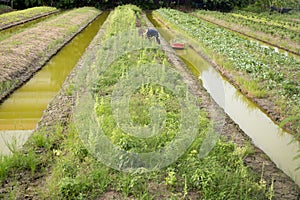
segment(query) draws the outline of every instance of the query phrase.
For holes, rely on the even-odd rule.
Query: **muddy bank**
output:
[[[27,39],[25,44],[25,40],[19,45],[10,44],[7,40],[3,41],[2,43],[6,42],[9,49],[4,49],[0,50],[0,61],[2,70],[2,74],[0,76],[1,88],[2,90],[0,94],[0,103],[4,101],[11,93],[22,85],[28,80],[40,69],[61,49],[71,40],[79,33],[82,31],[91,23],[101,14],[99,11],[94,11],[89,13],[87,16],[76,19],[76,18],[72,20],[73,26],[77,24],[79,25],[78,29],[69,33],[70,34],[65,33],[66,30],[62,32],[60,28],[51,32],[47,32],[47,30],[41,30],[42,27],[35,27],[31,29],[26,32],[25,31],[21,33],[14,37],[8,38],[12,41],[22,41],[22,38],[27,35],[33,35]],[[40,42],[35,40],[35,32],[39,32],[42,37]],[[43,45],[39,46],[39,43],[42,41],[46,42]],[[52,20],[46,23],[58,23]],[[58,33],[60,37],[56,37]],[[52,28],[49,26],[50,30]]]

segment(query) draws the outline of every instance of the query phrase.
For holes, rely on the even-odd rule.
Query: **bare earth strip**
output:
[[[61,48],[100,14],[100,11],[94,8],[79,8],[65,13],[56,17],[51,20],[37,24],[35,27],[24,31],[0,42],[0,98],[0,102],[15,89],[27,80],[51,58]]]

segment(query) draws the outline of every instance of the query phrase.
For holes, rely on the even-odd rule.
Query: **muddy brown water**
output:
[[[25,84],[9,96],[0,106],[0,153],[6,154],[9,152],[7,146],[13,143],[20,147],[26,140],[36,127],[37,123],[41,118],[45,109],[49,103],[55,96],[60,89],[65,79],[76,64],[87,47],[97,33],[109,14],[108,12],[104,12],[84,30],[74,38],[63,48],[39,71]]]
[[[294,141],[293,136],[282,129],[275,123],[255,104],[247,98],[224,78],[191,47],[185,44],[185,50],[176,50],[177,55],[181,58],[190,69],[195,76],[199,77],[199,81],[212,97],[215,101],[230,117],[252,140],[255,145],[264,151],[277,166],[280,169],[293,179],[300,186],[300,170],[296,170],[300,165],[300,159],[295,159],[295,156],[298,155],[299,143]],[[168,42],[178,39],[178,36],[169,30],[149,13],[148,12],[147,17],[158,30],[163,38]],[[179,39],[187,43],[190,41],[180,38]]]

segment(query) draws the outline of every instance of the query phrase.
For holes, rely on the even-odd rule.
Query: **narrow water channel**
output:
[[[257,106],[257,105],[250,101],[225,79],[208,63],[192,48],[187,45],[186,46],[185,50],[178,50],[176,51],[178,55],[186,64],[194,74],[194,75],[198,77],[203,86],[209,93],[212,97],[224,110],[230,117],[252,140],[254,144],[265,152],[275,164],[295,181],[300,186],[300,170],[296,170],[296,168],[300,167],[300,159],[294,159],[300,146],[298,142],[294,142],[293,137],[282,129],[276,124],[261,110]],[[150,13],[146,16],[159,31],[162,37],[168,42],[177,37],[159,22],[153,18]],[[220,87],[223,90],[220,94]]]
[[[89,44],[97,33],[109,14],[108,12],[104,12],[83,31],[80,33],[69,43],[62,49],[39,71],[25,84],[6,99],[0,106],[0,152],[7,152],[7,145],[3,145],[1,144],[11,143],[13,139],[17,141],[17,146],[21,145],[25,142],[24,138],[26,138],[33,132],[27,130],[34,130],[44,111],[49,103],[54,97],[60,89],[66,77],[74,67]]]

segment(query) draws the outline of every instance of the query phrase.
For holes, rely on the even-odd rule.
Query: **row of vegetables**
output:
[[[298,24],[299,26],[300,22],[299,19],[300,15],[298,12],[290,13],[283,15],[279,13],[268,13],[270,12],[255,13],[244,11],[236,11],[231,14],[234,16],[241,17],[254,20],[255,21],[263,21],[268,23],[269,24],[275,24],[283,26],[287,28],[288,29],[299,29]]]
[[[273,191],[264,184],[264,180],[259,182],[260,178],[252,173],[243,163],[243,158],[251,151],[249,147],[240,147],[221,138],[217,141],[216,146],[209,155],[202,159],[198,157],[200,148],[210,126],[210,121],[203,110],[194,109],[190,112],[184,112],[186,103],[180,102],[180,97],[193,99],[187,92],[183,91],[183,79],[180,74],[172,73],[172,65],[168,62],[168,58],[158,45],[143,38],[139,35],[140,29],[146,29],[142,26],[135,28],[136,24],[146,25],[140,9],[132,5],[118,7],[111,13],[93,43],[98,44],[83,56],[83,70],[79,76],[77,84],[80,96],[77,101],[75,117],[75,122],[79,135],[89,152],[113,169],[107,169],[104,165],[98,166],[93,164],[89,154],[83,159],[79,160],[76,154],[72,154],[75,158],[77,175],[68,179],[72,183],[80,183],[85,175],[85,168],[77,166],[85,166],[92,172],[104,173],[100,175],[102,181],[106,180],[106,184],[100,189],[95,187],[93,191],[114,191],[122,193],[122,200],[131,197],[148,199],[157,198],[187,198],[192,197],[210,199],[222,199],[226,197],[250,199],[262,199],[273,195]],[[62,173],[52,182],[59,181],[58,187],[63,186],[68,174]],[[196,137],[194,141],[186,151],[178,152],[192,137]],[[164,165],[180,154],[183,155],[171,165]],[[65,191],[75,187],[58,188],[54,191]],[[195,135],[191,132],[193,126],[199,126]],[[126,105],[119,104],[124,96],[128,98],[124,103]],[[83,195],[91,191],[78,191]],[[168,188],[165,192],[158,188]],[[65,195],[71,192],[59,194],[57,195]],[[133,173],[125,173],[121,171],[128,171]],[[128,106],[128,110],[121,106]],[[100,128],[104,133],[99,132]],[[168,85],[169,80],[172,84]],[[181,135],[182,130],[185,134]],[[173,145],[174,141],[177,145]]]
[[[263,23],[271,26],[275,26],[280,27],[291,30],[298,30],[299,32],[299,27],[300,21],[296,19],[300,18],[299,17],[299,13],[291,14],[286,14],[284,15],[276,13],[271,14],[267,13],[254,13],[243,11],[236,11],[234,12],[225,14],[224,16],[226,17],[228,16],[234,18],[241,18],[246,19],[250,21]]]
[[[43,6],[41,7],[35,7],[23,10],[11,12],[3,14],[0,15],[0,28],[1,28],[8,25],[12,23],[15,23],[20,21],[27,20],[31,18],[49,13],[59,10],[54,7],[51,7]]]
[[[205,19],[208,19],[212,21],[220,20],[232,27],[236,26],[243,27],[247,28],[251,30],[250,35],[254,32],[259,32],[267,34],[274,37],[273,41],[275,45],[281,45],[285,46],[286,44],[293,41],[294,45],[300,43],[300,21],[290,19],[289,21],[281,20],[277,19],[273,19],[269,16],[263,15],[265,16],[257,16],[253,14],[247,12],[229,13],[223,13],[212,11],[199,10],[194,12],[195,15]],[[286,47],[291,49],[297,52],[300,52],[300,47],[295,48],[288,46]],[[261,35],[257,35],[258,38],[263,38]],[[283,42],[280,40],[287,40],[285,43]]]
[[[300,102],[300,61],[293,57],[287,56],[281,53],[277,52],[270,48],[263,46],[257,42],[246,39],[237,34],[220,27],[204,21],[185,13],[176,10],[168,9],[160,9],[154,12],[154,14],[170,24],[175,28],[183,32],[189,36],[195,39],[202,44],[204,49],[208,50],[211,57],[214,57],[215,53],[223,59],[220,61],[216,60],[220,66],[224,67],[231,71],[235,76],[236,81],[240,84],[241,88],[248,92],[255,97],[260,98],[269,98],[271,102],[275,102],[281,113],[290,117],[296,116],[299,112]]]

